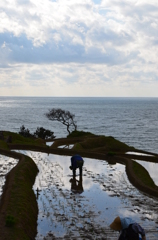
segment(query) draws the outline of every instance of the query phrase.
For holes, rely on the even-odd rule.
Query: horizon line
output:
[[[50,97],[55,98],[158,98],[158,96],[151,96],[153,97],[149,96],[11,96],[8,95],[4,96],[0,96],[1,97],[30,97],[37,98],[35,97],[39,98],[37,97],[43,98],[41,97],[46,98],[52,98]]]

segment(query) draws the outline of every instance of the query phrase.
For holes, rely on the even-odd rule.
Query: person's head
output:
[[[119,231],[122,229],[120,217],[118,217],[120,216],[116,217],[112,223],[111,222],[110,227],[112,230]]]

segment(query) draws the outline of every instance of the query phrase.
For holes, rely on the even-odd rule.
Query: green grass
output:
[[[115,156],[117,154],[114,152],[110,151],[110,153],[109,151],[107,155],[110,156]]]
[[[17,133],[6,131],[3,132],[5,138],[7,138],[7,136],[11,136],[12,138],[12,144],[21,144],[30,145],[34,145],[38,146],[45,145],[45,141],[41,140],[43,139],[29,138],[23,137],[23,136]]]
[[[72,148],[72,150],[76,150],[76,151],[80,150],[84,150],[80,143],[78,143],[74,144],[74,146]]]
[[[125,152],[130,150],[134,150],[134,148],[129,146],[126,144],[110,136],[97,136],[95,137],[89,137],[82,139],[84,140],[80,142],[75,144],[73,148],[73,150],[85,150],[99,152]]]
[[[73,137],[71,138],[78,137],[88,137],[95,136],[95,135],[89,132],[81,131],[74,131],[67,136],[69,138]]]
[[[8,150],[9,149],[7,143],[5,141],[1,140],[0,141],[0,148],[3,149]]]
[[[154,182],[150,176],[147,170],[142,166],[138,163],[134,161],[133,162],[133,170],[136,176],[141,180],[143,184],[149,187],[153,188],[157,187],[156,186]]]
[[[6,227],[13,227],[15,223],[15,220],[13,216],[12,215],[8,215],[6,218]]]

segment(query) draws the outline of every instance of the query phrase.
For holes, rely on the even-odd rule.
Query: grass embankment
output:
[[[78,142],[76,144],[74,140],[74,144],[75,143],[73,148],[71,149],[74,150],[84,150],[96,152],[105,153],[123,153],[129,151],[134,151],[135,147],[131,147],[124,143],[118,140],[111,136],[100,136],[92,134],[88,132],[79,131],[75,131],[67,137],[70,138],[68,139],[82,137],[82,139]]]
[[[0,228],[4,235],[1,235],[1,239],[14,240],[20,239],[27,240],[34,239],[36,235],[37,223],[38,208],[35,195],[32,189],[38,170],[36,165],[32,159],[26,156],[21,155],[20,160],[16,167],[13,168],[7,176],[5,185],[1,200],[0,210],[2,214],[0,218]],[[14,158],[14,152],[13,155]]]
[[[0,148],[2,149],[9,150],[9,148],[6,142],[2,140],[0,140]]]
[[[133,170],[135,174],[142,183],[147,186],[151,188],[153,188],[157,187],[154,182],[150,176],[148,172],[143,166],[138,163],[134,161],[133,160],[132,167],[133,165]]]
[[[121,142],[117,140],[112,137],[99,136],[95,138],[90,138],[86,139],[83,141],[74,145],[73,150],[77,149],[84,150],[92,151],[97,152],[101,152],[105,153],[110,151],[117,152],[123,152],[131,150],[132,148]]]
[[[147,170],[141,165],[133,160],[129,159],[124,159],[127,160],[126,165],[126,171],[129,179],[132,184],[141,191],[151,196],[158,197],[158,187],[154,182],[150,176]]]
[[[6,140],[8,136],[11,136],[12,141],[10,142],[13,144],[22,144],[29,145],[42,146],[40,145],[45,146],[45,141],[39,138],[34,138],[24,137],[21,135],[17,133],[7,131],[3,131],[4,136],[5,140]]]
[[[72,132],[66,137],[69,138],[75,138],[78,137],[76,138],[81,137],[96,137],[96,135],[90,132],[80,131],[76,131],[78,130]]]

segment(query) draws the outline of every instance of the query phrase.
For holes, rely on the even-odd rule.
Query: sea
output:
[[[77,123],[77,129],[83,131],[88,131],[98,135],[112,136],[121,141],[129,145],[139,149],[155,153],[158,153],[158,98],[141,98],[93,97],[0,97],[0,130],[4,130],[16,132],[18,133],[22,125],[29,129],[31,133],[34,133],[39,126],[53,131],[56,138],[66,137],[68,134],[66,127],[60,122],[48,120],[45,115],[51,108],[60,108],[67,111],[75,115],[75,120]]]

